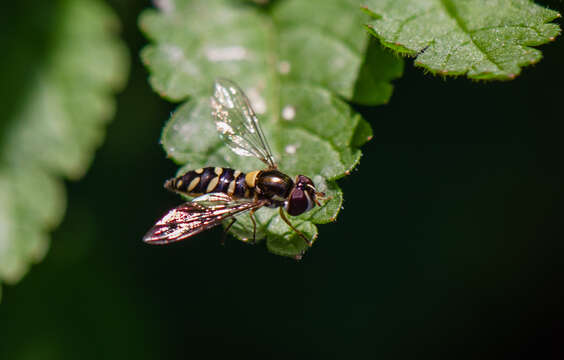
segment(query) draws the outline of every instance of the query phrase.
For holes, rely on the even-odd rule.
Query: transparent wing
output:
[[[259,121],[254,112],[247,97],[239,87],[231,81],[223,79],[217,79],[214,84],[214,93],[211,98],[212,114],[215,123],[220,136],[231,149],[237,154],[241,156],[253,156],[261,160],[270,168],[275,168],[277,167],[268,144],[260,127]]]
[[[226,194],[220,193],[210,193],[194,199],[190,202],[185,203],[171,210],[149,230],[142,240],[147,243],[162,245],[182,240],[187,238],[220,224],[223,220],[250,210],[259,208],[265,204],[265,201],[235,200]]]

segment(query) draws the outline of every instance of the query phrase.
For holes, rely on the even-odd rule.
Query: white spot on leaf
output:
[[[197,66],[195,65],[187,58],[185,56],[183,49],[175,45],[167,44],[163,46],[163,50],[165,54],[169,57],[170,62],[176,66],[180,72],[182,72],[194,76],[198,75],[200,72]]]
[[[285,146],[285,152],[289,154],[295,154],[297,150],[298,146],[296,145],[290,145],[292,144]]]
[[[233,61],[246,59],[248,56],[248,52],[244,47],[238,46],[229,46],[227,47],[208,47],[204,50],[207,58],[211,61],[215,62],[226,61]]]
[[[165,13],[170,13],[174,11],[175,9],[173,2],[170,0],[154,0],[154,6],[161,10]]]
[[[278,69],[281,74],[285,74],[284,75],[289,73],[291,69],[291,64],[287,61],[280,61],[278,65]]]
[[[184,58],[184,54],[181,48],[175,45],[164,45],[163,47],[164,51],[167,55],[169,58],[171,62],[177,62],[183,59]]]
[[[290,105],[286,105],[283,109],[282,112],[282,116],[284,119],[289,121],[294,119],[295,115],[296,115],[296,111],[294,107]]]

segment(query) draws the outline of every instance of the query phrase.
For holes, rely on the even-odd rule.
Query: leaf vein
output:
[[[467,28],[466,24],[456,9],[456,5],[452,3],[452,0],[440,0],[447,14],[449,14],[456,23],[461,30],[469,37],[472,43],[485,57],[489,61],[496,66],[498,70],[503,71],[503,67],[494,59],[490,56],[486,50],[473,38],[471,31]]]
[[[430,7],[430,8],[423,10],[408,17],[402,20],[398,26],[398,30],[395,32],[394,39],[393,41],[397,42],[405,26],[410,22],[424,15],[431,13],[433,11],[435,11],[439,8],[435,7]]]

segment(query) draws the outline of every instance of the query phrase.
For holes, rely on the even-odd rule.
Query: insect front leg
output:
[[[287,225],[299,235],[306,243],[310,248],[312,245],[312,241],[309,240],[305,235],[292,225],[285,215],[283,210],[281,206],[279,209],[279,212],[281,217]]]

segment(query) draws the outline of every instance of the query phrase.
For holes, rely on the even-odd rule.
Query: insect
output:
[[[311,246],[312,241],[292,225],[285,214],[296,216],[311,210],[316,205],[321,206],[318,198],[324,198],[325,194],[317,191],[311,179],[303,175],[298,175],[293,179],[278,170],[268,143],[247,97],[236,84],[228,80],[215,80],[213,94],[211,98],[212,116],[220,136],[233,152],[241,156],[249,156],[258,158],[266,165],[266,169],[244,173],[238,170],[220,167],[209,167],[192,170],[166,181],[164,187],[168,190],[196,198],[171,210],[150,229],[143,239],[148,244],[167,244],[185,239],[220,224],[225,220],[232,219],[225,229],[226,233],[236,220],[235,216],[249,212],[253,225],[253,243],[256,236],[256,223],[253,213],[262,207],[279,208],[279,214],[285,223]]]

